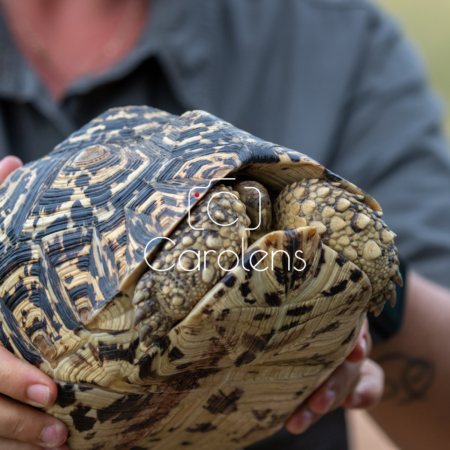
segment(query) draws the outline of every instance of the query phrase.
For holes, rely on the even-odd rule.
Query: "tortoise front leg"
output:
[[[399,262],[396,248],[393,241],[395,235],[381,219],[382,213],[373,210],[363,202],[364,196],[353,194],[343,189],[340,183],[333,183],[316,179],[300,181],[285,188],[280,194],[275,203],[275,228],[286,230],[309,226],[317,228],[322,242],[361,268],[368,276],[372,284],[373,295],[368,309],[379,315],[386,300],[395,305],[395,288],[394,281],[401,285],[402,281],[398,266]]]
[[[140,339],[147,347],[166,334],[174,325],[185,317],[205,294],[223,277],[227,270],[239,264],[239,256],[247,247],[249,219],[237,192],[232,193],[231,188],[222,185],[211,189],[191,212],[191,224],[185,219],[151,264],[152,268],[143,275],[137,285],[133,300],[135,310],[134,326],[140,327]]]
[[[249,246],[257,240],[266,235],[272,231],[272,220],[273,214],[270,196],[265,186],[258,182],[254,181],[241,181],[233,184],[233,189],[239,193],[241,201],[243,202],[246,207],[246,212],[251,222],[250,226],[251,230],[249,240]]]

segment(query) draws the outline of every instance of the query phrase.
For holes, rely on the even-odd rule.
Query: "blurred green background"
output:
[[[445,126],[448,138],[450,135],[450,23],[450,0],[377,0],[384,9],[394,14],[406,33],[415,44],[428,66],[428,70],[433,86],[445,101],[446,115]]]

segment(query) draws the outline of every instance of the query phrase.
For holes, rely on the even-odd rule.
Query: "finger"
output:
[[[366,358],[370,355],[372,348],[372,339],[371,337],[369,323],[367,317],[366,317],[363,323],[362,329],[360,335],[365,339],[366,343],[365,348],[366,348],[366,352],[365,356]]]
[[[42,447],[31,444],[28,444],[17,441],[12,441],[14,440],[0,438],[0,449],[3,450],[42,450]],[[67,445],[63,445],[63,446],[50,450],[69,450],[68,446]]]
[[[322,416],[322,414],[318,414],[313,412],[306,404],[293,413],[290,417],[285,423],[285,427],[290,433],[295,434],[300,434],[304,432],[312,425],[319,420]]]
[[[57,396],[57,388],[52,379],[35,367],[18,359],[3,347],[0,347],[0,393],[12,398],[33,406],[44,407],[53,404]]]
[[[1,160],[0,163],[0,185],[7,177],[7,176],[15,170],[23,165],[21,160],[18,158],[14,156],[8,156]]]
[[[350,393],[357,383],[360,373],[361,363],[356,364],[344,361],[331,375],[290,417],[286,422],[285,426],[290,433],[297,434],[302,433],[313,424],[328,411],[339,406]]]
[[[352,363],[348,361],[344,361],[318,389],[308,398],[307,403],[309,407],[314,413],[323,414],[340,406],[356,385],[360,376],[361,363]]]
[[[22,404],[2,396],[0,399],[0,437],[37,445],[47,448],[53,448],[63,445],[67,437],[67,431],[65,425],[55,418],[28,406]]]
[[[351,362],[354,363],[360,362],[369,355],[372,347],[372,343],[369,331],[368,321],[366,317],[363,323],[363,325],[360,332],[359,337],[354,349],[352,351],[347,357],[346,359]]]
[[[373,361],[368,359],[363,364],[361,368],[361,377],[354,390],[351,392],[343,403],[343,407],[348,408],[372,408],[381,400],[384,388],[384,373],[381,367]]]

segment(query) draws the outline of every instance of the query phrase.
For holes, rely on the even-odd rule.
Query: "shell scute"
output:
[[[198,449],[243,447],[275,431],[287,416],[343,360],[357,338],[371,293],[371,284],[364,272],[320,241],[320,227],[306,227],[299,221],[295,230],[272,232],[245,252],[244,261],[211,289],[188,315],[148,349],[141,345],[134,322],[133,294],[136,285],[159,250],[162,237],[169,237],[219,179],[241,177],[255,180],[278,192],[302,178],[327,181],[354,194],[359,201],[378,211],[380,206],[368,195],[303,154],[260,140],[202,111],[191,111],[179,117],[148,107],[126,107],[107,111],[64,141],[49,156],[17,170],[0,188],[0,339],[5,348],[37,366],[60,383],[60,397],[48,411],[64,419],[71,430],[70,442],[82,449],[92,449],[99,445],[126,450],[134,447],[159,449],[184,447],[189,442]],[[331,212],[351,206],[329,202],[322,215],[332,220]],[[315,213],[325,192],[310,190]],[[229,213],[226,204],[214,215],[219,221]],[[228,242],[230,232],[218,233],[217,242]],[[335,245],[347,245],[340,234]],[[372,245],[366,253],[373,256],[377,249]],[[385,233],[380,237],[389,242],[393,238]],[[206,280],[212,279],[206,269],[203,274]],[[304,193],[293,191],[293,198]]]

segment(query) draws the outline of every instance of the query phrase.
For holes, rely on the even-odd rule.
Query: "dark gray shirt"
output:
[[[109,107],[144,103],[177,114],[190,109],[204,109],[260,137],[305,153],[373,195],[383,207],[385,220],[398,235],[396,241],[401,257],[420,274],[450,289],[450,160],[446,143],[440,131],[441,107],[427,85],[421,64],[391,19],[363,0],[153,0],[148,25],[135,49],[117,65],[105,73],[76,81],[60,105],[54,103],[34,72],[21,57],[0,16],[0,156],[14,154],[26,161],[38,158],[82,125]],[[323,433],[316,428],[300,440],[282,432],[276,439],[251,448],[299,448],[346,449],[342,415],[336,412]]]

